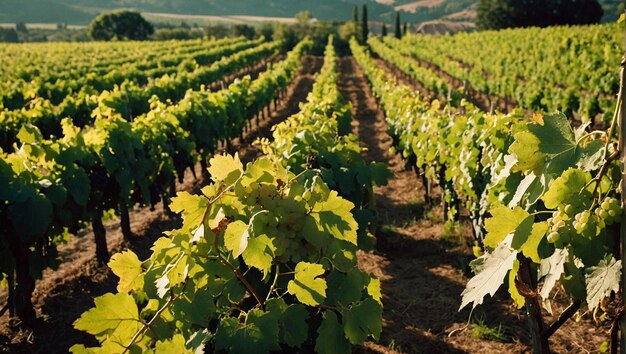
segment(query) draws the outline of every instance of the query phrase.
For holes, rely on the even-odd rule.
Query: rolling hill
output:
[[[367,3],[371,20],[392,22],[396,11],[403,12],[403,19],[414,23],[440,19],[455,20],[470,20],[476,13],[472,10],[477,0],[317,0],[313,1],[271,0],[266,1],[256,0],[128,0],[1,0],[0,5],[0,23],[13,23],[17,22],[85,24],[100,12],[121,8],[130,8],[145,12],[216,16],[235,15],[249,15],[271,17],[292,17],[300,11],[309,10],[317,18],[327,20],[345,20],[350,18],[353,6]],[[601,0],[604,6],[607,20],[614,20],[616,16],[616,9],[621,0]]]

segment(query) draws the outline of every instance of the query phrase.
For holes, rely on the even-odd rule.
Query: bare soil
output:
[[[60,247],[61,266],[56,270],[45,270],[42,280],[37,282],[33,298],[39,320],[32,329],[22,329],[18,321],[5,315],[0,318],[0,352],[21,353],[65,353],[75,343],[97,345],[95,339],[86,333],[75,330],[71,324],[84,312],[92,307],[94,298],[109,292],[114,292],[118,278],[106,267],[98,267],[95,257],[95,247],[92,230],[88,228],[83,230],[66,245]],[[305,100],[313,85],[315,73],[319,71],[323,63],[322,58],[309,56],[303,59],[303,66],[296,78],[288,88],[276,107],[272,105],[271,112],[244,133],[243,140],[235,139],[232,145],[233,150],[238,152],[244,162],[250,161],[262,154],[260,149],[252,144],[258,137],[270,137],[271,127],[299,111],[299,104]],[[131,228],[136,237],[132,242],[124,242],[118,219],[106,222],[108,248],[112,254],[128,249],[133,250],[142,259],[149,257],[152,244],[166,230],[171,230],[180,226],[180,219],[160,206],[153,210],[147,207],[136,207],[131,212]],[[177,190],[196,191],[207,182],[203,178],[195,178],[189,170],[182,184],[177,187]],[[7,294],[3,289],[0,293],[0,303],[6,303]],[[195,176],[201,176],[202,172],[198,163]]]
[[[470,319],[470,309],[458,312],[462,292],[471,274],[467,265],[473,257],[470,245],[471,225],[466,221],[452,231],[444,225],[442,209],[438,206],[431,207],[424,204],[424,188],[416,174],[406,166],[400,155],[391,153],[392,139],[388,134],[384,114],[379,108],[362,71],[351,57],[341,59],[340,88],[345,98],[352,103],[354,117],[353,128],[365,150],[363,154],[367,161],[385,162],[394,175],[386,186],[375,188],[377,203],[379,228],[376,232],[377,246],[373,252],[359,254],[359,267],[380,277],[383,296],[383,332],[378,343],[370,342],[356,351],[366,353],[531,353],[531,346],[524,312],[513,307],[506,291],[501,291],[476,309]],[[582,313],[568,321],[551,339],[552,350],[556,353],[582,353],[599,352],[600,345],[608,339],[609,323],[603,322],[598,328],[588,313]],[[496,340],[482,338],[476,334],[479,322],[492,329],[500,328],[501,338]],[[553,303],[554,316],[544,313],[546,323],[552,323],[568,304],[562,296],[557,296]]]

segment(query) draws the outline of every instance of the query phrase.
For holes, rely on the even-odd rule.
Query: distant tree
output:
[[[597,0],[479,0],[477,7],[477,26],[482,29],[500,29],[514,27],[545,27],[555,25],[577,25],[598,23],[603,15],[603,9]]]
[[[361,28],[362,34],[362,38],[363,42],[366,42],[369,34],[368,17],[367,6],[364,4],[362,7],[362,16],[361,20],[362,22]]]
[[[352,23],[355,23],[353,24],[357,25],[359,21],[358,16],[358,6],[356,5],[353,6],[352,19]]]
[[[409,28],[408,24],[409,23],[405,22],[403,28],[403,36],[406,36],[408,34]]]
[[[308,35],[313,29],[313,18],[312,14],[308,11],[302,11],[297,13],[295,17],[296,18],[296,22],[292,27],[296,34],[299,39],[301,39]]]
[[[61,31],[62,30],[66,30],[68,28],[66,23],[57,23],[56,27],[57,29],[57,30]]]
[[[16,31],[22,33],[27,33],[28,31],[27,27],[24,22],[20,22],[16,23]]]
[[[396,12],[395,27],[395,32],[394,34],[396,38],[400,39],[402,36],[401,28],[400,13],[398,12]]]
[[[249,39],[255,38],[256,34],[256,29],[252,26],[247,25],[243,24],[236,24],[231,26],[230,33],[231,36],[236,37],[243,36]]]
[[[0,26],[0,42],[18,43],[19,39],[17,31],[13,28],[1,28]]]
[[[389,34],[388,33],[387,27],[385,23],[383,23],[382,26],[382,36],[385,37]]]
[[[91,38],[95,40],[102,40],[106,41],[113,40],[145,40],[154,33],[154,27],[137,12],[127,11],[118,11],[114,12],[102,14],[95,18],[90,24],[88,28],[88,33]]]
[[[205,28],[205,32],[208,37],[216,38],[218,39],[227,37],[229,34],[229,30],[225,25],[221,24],[217,24],[213,25],[210,25]]]

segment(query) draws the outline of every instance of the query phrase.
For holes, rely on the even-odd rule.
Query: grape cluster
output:
[[[605,225],[610,225],[618,221],[622,214],[622,210],[619,199],[614,198],[606,197],[600,205],[600,207],[596,209],[595,213],[607,224]]]
[[[573,237],[580,236],[590,239],[597,236],[605,227],[618,221],[622,213],[622,209],[618,199],[610,197],[606,197],[600,205],[594,210],[588,209],[581,205],[577,206],[570,204],[559,207],[548,221],[550,225],[550,232],[547,237],[548,242],[553,243],[560,241],[564,243],[569,243]]]

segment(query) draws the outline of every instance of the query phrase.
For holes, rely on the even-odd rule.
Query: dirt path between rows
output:
[[[378,247],[372,252],[359,254],[359,267],[380,277],[383,296],[383,332],[378,343],[370,342],[356,351],[367,353],[523,353],[531,351],[524,312],[513,308],[506,292],[501,290],[494,299],[486,299],[485,303],[474,311],[471,323],[467,326],[470,313],[469,309],[458,312],[462,292],[470,275],[468,265],[473,256],[466,240],[471,239],[471,228],[467,222],[452,231],[444,225],[441,208],[424,206],[424,188],[414,172],[405,168],[405,163],[399,154],[391,154],[392,139],[387,132],[384,114],[379,108],[363,73],[352,57],[341,58],[339,84],[344,97],[352,103],[354,117],[353,130],[365,150],[363,154],[366,160],[387,163],[394,176],[386,187],[375,187],[379,227],[376,233]],[[597,352],[602,342],[608,339],[605,326],[597,328],[586,313],[579,323],[571,320],[559,330],[551,341],[553,352]],[[497,340],[491,340],[477,334],[477,328],[490,328],[503,335]],[[568,304],[558,296],[552,306],[557,316]],[[550,323],[557,318],[546,313],[546,322]],[[484,323],[480,327],[475,323]]]
[[[95,258],[95,248],[91,229],[84,229],[78,236],[71,239],[70,243],[59,248],[61,264],[58,270],[45,270],[42,280],[37,282],[33,300],[39,318],[33,330],[21,330],[14,319],[10,320],[6,314],[0,320],[0,352],[21,353],[64,353],[75,343],[94,345],[98,344],[94,338],[82,332],[73,329],[72,324],[82,313],[92,307],[94,298],[116,289],[117,277],[106,267],[98,267]],[[238,152],[243,162],[249,162],[262,154],[259,147],[252,144],[258,137],[271,137],[271,127],[299,111],[299,104],[305,100],[314,82],[314,75],[320,70],[323,63],[323,58],[310,56],[304,58],[302,68],[276,107],[272,106],[272,113],[244,133],[243,140],[237,139],[233,141],[233,150]],[[142,259],[149,257],[151,244],[161,236],[163,231],[175,229],[180,226],[180,219],[158,205],[154,211],[149,208],[136,208],[131,211],[131,229],[137,237],[130,243],[124,242],[118,219],[106,223],[108,247],[112,254],[130,248]],[[196,191],[206,183],[202,178],[194,178],[190,171],[187,171],[184,182],[176,188],[179,190]],[[6,291],[1,291],[0,301],[6,302]],[[199,163],[196,167],[196,176],[202,176]]]

